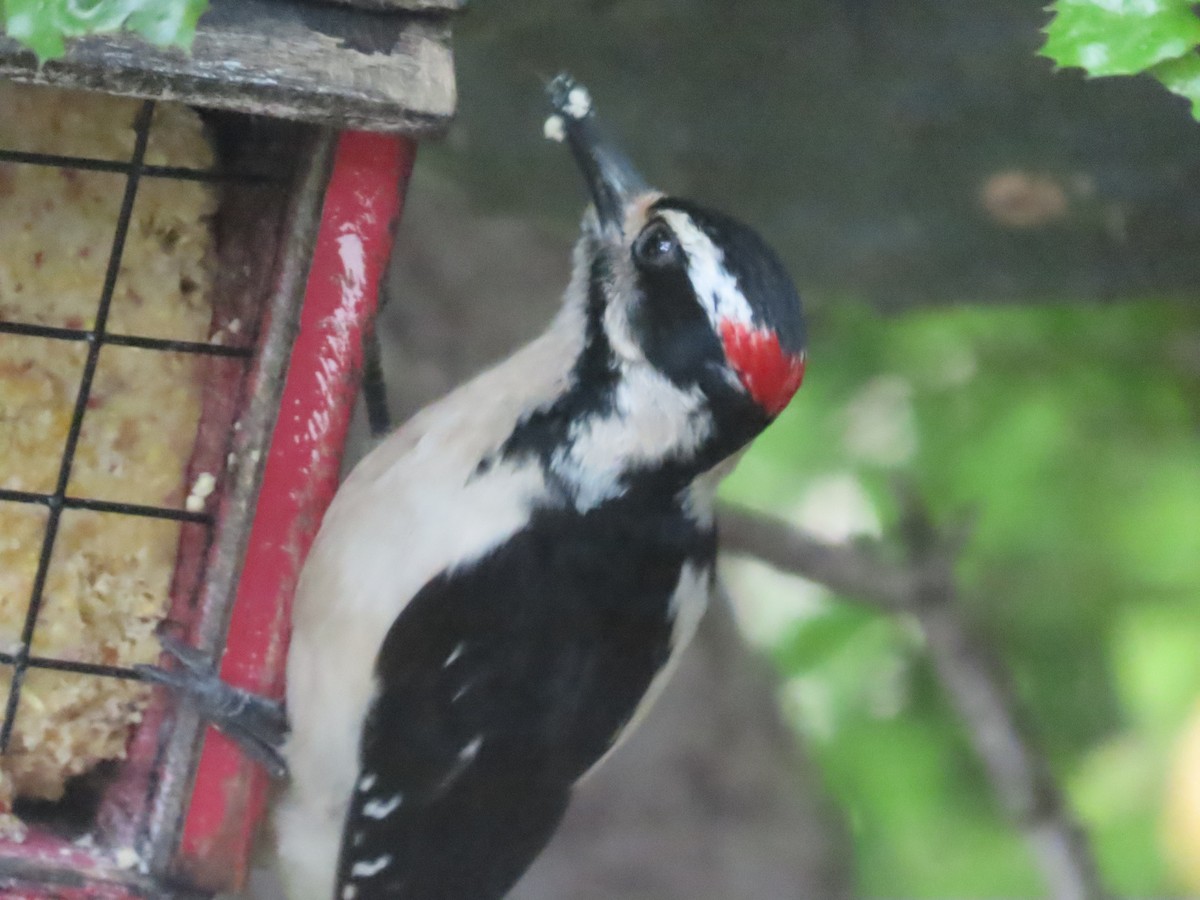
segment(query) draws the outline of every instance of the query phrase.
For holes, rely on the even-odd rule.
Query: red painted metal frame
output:
[[[344,443],[355,402],[363,359],[363,338],[377,307],[379,289],[415,154],[415,144],[411,139],[349,131],[339,137],[305,296],[299,333],[293,347],[279,417],[272,438],[221,669],[225,681],[267,696],[282,697],[291,601],[301,565],[336,488]],[[268,776],[223,735],[210,729],[200,758],[180,848],[180,870],[227,873],[228,887],[240,885],[248,872],[252,841],[267,800]]]

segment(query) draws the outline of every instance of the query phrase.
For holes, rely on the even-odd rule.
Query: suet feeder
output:
[[[111,655],[66,651],[43,630],[54,627],[62,550],[70,540],[90,560],[84,517],[94,517],[96,534],[116,534],[125,522],[171,529],[173,560],[156,622],[212,656],[226,681],[265,695],[282,696],[289,604],[301,562],[334,488],[380,282],[418,140],[445,128],[456,103],[448,29],[456,0],[351,0],[339,3],[212,0],[189,53],[154,48],[125,33],[75,40],[63,58],[40,66],[30,52],[0,36],[0,80],[130,97],[129,154],[98,156],[63,147],[0,146],[0,194],[39,172],[76,185],[75,173],[104,173],[115,218],[99,262],[72,264],[98,271],[89,313],[55,318],[53,296],[22,307],[12,304],[13,280],[0,277],[0,393],[5,367],[33,369],[56,353],[79,364],[60,410],[47,394],[10,402],[10,411],[62,424],[51,436],[57,451],[38,458],[43,480],[0,470],[0,510],[35,523],[36,540],[20,548],[28,570],[0,574],[27,587],[8,639],[0,635],[0,671],[8,688],[0,713],[0,744],[8,753],[23,740],[22,716],[36,713],[40,681],[78,679],[92,687],[137,681],[131,662]],[[248,870],[251,843],[266,802],[267,775],[222,735],[206,727],[188,707],[149,690],[142,695],[120,758],[69,779],[62,800],[13,803],[21,828],[0,839],[0,893],[9,898],[193,897],[238,887]],[[212,315],[199,333],[184,337],[155,328],[126,305],[134,293],[124,255],[141,200],[168,182],[203,186],[217,201],[206,217],[213,240],[204,260]],[[177,360],[197,384],[195,442],[183,455],[181,483],[155,495],[138,471],[119,471],[106,489],[86,487],[80,460],[102,438],[105,409],[133,408],[140,381],[111,377],[106,366],[123,353],[143,353],[145,382],[158,377],[157,354]],[[167,138],[154,134],[167,101],[196,109],[215,155],[212,165],[181,164],[154,149]],[[177,253],[178,233],[158,234],[164,254]],[[30,266],[54,265],[31,249]]]

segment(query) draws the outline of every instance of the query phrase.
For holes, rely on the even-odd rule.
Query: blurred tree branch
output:
[[[819,583],[841,596],[893,613],[913,616],[920,626],[931,662],[945,693],[961,719],[982,762],[994,792],[1031,847],[1051,895],[1059,900],[1098,900],[1107,896],[1086,836],[1068,808],[1047,761],[1020,718],[1016,698],[1004,665],[962,612],[953,567],[965,538],[965,528],[948,536],[938,532],[913,493],[902,493],[903,513],[899,534],[908,558],[897,562],[887,557],[881,542],[869,540],[848,544],[831,544],[783,521],[727,505],[718,512],[723,550],[757,559],[781,571]]]

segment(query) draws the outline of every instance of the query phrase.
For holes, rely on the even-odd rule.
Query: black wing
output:
[[[364,729],[359,786],[352,799],[343,839],[336,897],[430,900],[491,900],[504,896],[548,841],[566,809],[572,785],[617,739],[670,651],[670,598],[684,560],[711,553],[712,538],[674,518],[665,531],[670,540],[647,540],[646,526],[662,537],[664,522],[648,526],[620,517],[603,529],[574,517],[544,516],[476,564],[438,576],[423,588],[389,630],[377,664],[379,692]]]

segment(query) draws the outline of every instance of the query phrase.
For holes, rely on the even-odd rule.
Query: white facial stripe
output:
[[[731,320],[754,328],[751,306],[738,286],[735,276],[724,266],[724,254],[701,229],[697,227],[686,213],[676,210],[663,210],[659,214],[677,236],[686,255],[689,275],[699,301],[716,329],[722,320]]]

